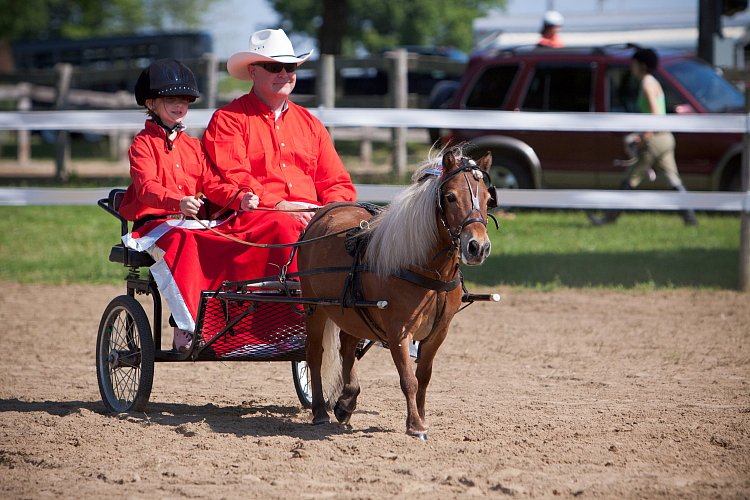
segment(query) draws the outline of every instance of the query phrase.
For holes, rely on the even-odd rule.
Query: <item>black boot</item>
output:
[[[602,215],[598,215],[588,212],[587,215],[593,226],[600,226],[615,223],[621,214],[621,210],[614,209],[612,210],[605,210]],[[621,183],[618,189],[623,190],[630,190],[632,189],[627,179]]]
[[[690,226],[697,226],[698,222],[694,212],[692,209],[689,209],[681,211],[681,215],[684,221],[685,225]],[[680,185],[672,188],[677,191],[682,193],[686,193],[687,191],[684,186]]]
[[[587,216],[593,226],[600,226],[613,223],[615,223],[621,212],[618,210],[606,210],[600,215],[591,212],[587,212]]]

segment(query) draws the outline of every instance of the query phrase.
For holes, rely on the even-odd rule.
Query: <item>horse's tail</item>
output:
[[[323,348],[323,352],[321,366],[321,380],[324,398],[330,410],[335,405],[343,389],[343,374],[342,359],[340,353],[340,329],[332,320],[327,319],[324,329],[322,342]]]

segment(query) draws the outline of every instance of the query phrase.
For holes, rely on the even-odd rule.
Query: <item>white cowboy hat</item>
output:
[[[247,65],[258,62],[273,62],[302,64],[312,55],[312,51],[296,56],[292,44],[283,29],[265,29],[253,33],[249,40],[250,44],[249,51],[235,53],[228,59],[227,64],[228,73],[235,78],[242,80],[252,80],[249,74]]]

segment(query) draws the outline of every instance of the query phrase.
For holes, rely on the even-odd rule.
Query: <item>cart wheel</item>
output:
[[[149,320],[142,306],[133,297],[123,295],[115,298],[108,305],[101,319],[97,340],[96,361],[98,383],[103,402],[109,411],[117,413],[132,411],[143,411],[149,399],[153,381],[155,349]]]
[[[299,400],[303,407],[308,409],[312,408],[312,397],[310,376],[307,361],[292,361],[292,372],[295,389]]]

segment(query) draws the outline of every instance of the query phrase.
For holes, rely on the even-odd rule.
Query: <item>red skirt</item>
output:
[[[281,268],[286,265],[288,273],[297,272],[296,259],[290,262],[291,248],[261,248],[249,246],[228,239],[204,228],[192,219],[179,220],[160,220],[148,222],[122,239],[125,245],[134,249],[148,252],[156,261],[151,271],[162,295],[167,303],[178,327],[194,332],[202,291],[218,289],[224,281],[237,281],[279,276]],[[249,211],[239,213],[213,227],[217,231],[240,240],[260,244],[282,244],[296,242],[304,228],[304,224],[286,213],[269,211]]]

